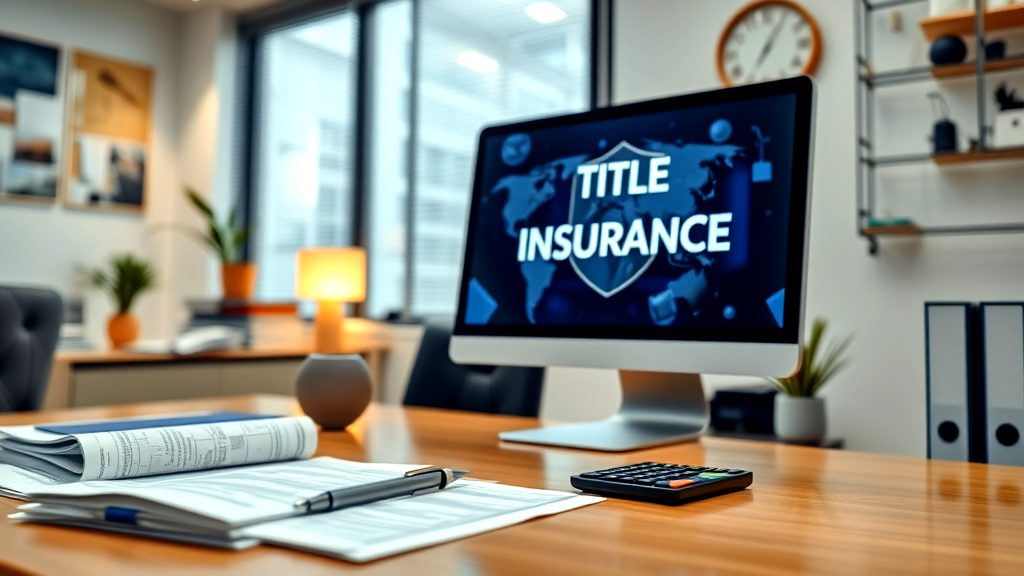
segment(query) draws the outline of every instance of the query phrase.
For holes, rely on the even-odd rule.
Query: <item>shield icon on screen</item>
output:
[[[644,196],[629,193],[629,182],[644,184],[648,182],[649,159],[665,154],[645,151],[623,141],[605,154],[580,165],[600,167],[604,163],[603,176],[594,171],[587,183],[578,171],[573,178],[569,220],[574,227],[573,240],[575,245],[570,261],[578,276],[591,288],[607,299],[632,284],[653,263],[654,257],[634,250],[622,255],[613,254],[610,249],[601,255],[601,229],[605,223],[618,223],[623,233],[615,244],[621,245],[634,221],[650,217],[641,210],[637,199]],[[583,258],[578,252],[589,253],[593,242],[592,255]],[[649,230],[645,222],[644,231]],[[609,169],[611,165],[619,170]]]

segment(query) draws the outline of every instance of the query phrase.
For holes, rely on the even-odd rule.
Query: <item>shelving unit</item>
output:
[[[937,79],[970,76],[976,74],[977,67],[977,63],[973,62],[967,62],[959,64],[936,66],[930,68],[932,76]],[[1015,70],[1015,69],[1024,68],[1024,57],[1020,56],[1015,56],[993,61],[986,61],[984,65],[984,69],[986,73],[990,73]]]
[[[921,21],[920,25],[925,37],[929,42],[946,35],[969,36],[974,34],[976,30],[976,11],[965,11],[952,14],[927,18]],[[1024,27],[1024,4],[1014,4],[1007,6],[986,10],[984,17],[984,31],[998,31]]]
[[[1014,55],[1000,60],[986,61],[984,48],[986,31],[1024,29],[1024,3],[986,10],[982,1],[976,10],[923,19],[920,24],[923,35],[929,41],[944,35],[972,36],[976,47],[977,60],[960,64],[941,66],[922,66],[899,70],[876,73],[872,65],[871,15],[876,12],[916,4],[924,4],[929,0],[857,0],[855,21],[857,82],[856,105],[857,139],[857,217],[859,234],[867,240],[870,254],[877,254],[881,237],[918,237],[935,234],[1024,233],[1024,222],[973,225],[921,226],[914,224],[891,226],[868,226],[869,221],[877,217],[877,171],[888,167],[918,164],[933,164],[938,168],[987,162],[1024,159],[1024,148],[994,149],[988,147],[986,75],[1024,69],[1024,55]],[[927,81],[955,81],[961,79],[974,79],[976,94],[978,149],[970,152],[937,154],[926,153],[879,156],[875,153],[875,125],[876,91],[884,87]]]

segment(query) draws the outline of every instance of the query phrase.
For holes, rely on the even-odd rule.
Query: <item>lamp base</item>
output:
[[[319,301],[315,322],[315,351],[321,353],[341,353],[343,344],[342,329],[345,314],[344,303],[340,301]]]

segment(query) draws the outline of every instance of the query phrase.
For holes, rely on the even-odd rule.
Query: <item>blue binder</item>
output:
[[[40,431],[64,435],[133,430],[199,424],[205,424],[274,418],[280,416],[238,412],[223,411],[202,414],[161,418],[150,418],[113,420],[83,423],[38,425],[34,427]]]

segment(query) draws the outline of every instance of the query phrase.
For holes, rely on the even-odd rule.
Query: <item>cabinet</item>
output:
[[[114,351],[60,353],[56,356],[44,402],[43,409],[53,409],[252,394],[258,393],[292,395],[296,375],[301,363],[311,351],[304,349],[257,349],[218,352],[188,357],[136,354]],[[360,354],[367,360],[375,386],[374,399],[379,401],[384,359],[389,349],[385,344],[377,342],[357,342],[347,346],[346,353]]]

